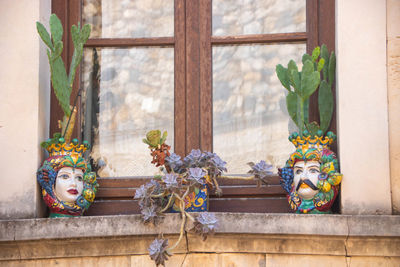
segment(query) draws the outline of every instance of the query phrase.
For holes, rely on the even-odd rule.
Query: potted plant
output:
[[[81,62],[83,50],[83,46],[89,37],[91,30],[89,24],[82,27],[73,25],[71,29],[71,34],[74,45],[74,52],[72,58],[70,70],[68,76],[61,55],[63,48],[62,38],[63,34],[63,28],[61,22],[55,14],[50,15],[50,34],[40,22],[36,23],[38,33],[41,38],[48,48],[47,53],[50,66],[51,76],[51,82],[58,102],[64,113],[63,122],[59,121],[61,133],[55,133],[53,137],[40,144],[49,152],[49,156],[45,161],[37,173],[37,179],[42,188],[42,192],[45,203],[50,209],[50,217],[68,217],[81,215],[90,205],[94,200],[98,185],[95,173],[91,172],[91,168],[84,158],[82,154],[91,147],[87,141],[80,144],[76,138],[71,141],[72,132],[75,124],[76,112],[75,103],[71,107],[71,93],[77,67]]]
[[[216,153],[204,152],[198,150],[194,150],[182,160],[180,156],[169,152],[170,147],[165,142],[168,132],[164,132],[162,136],[160,130],[154,130],[149,132],[143,142],[149,145],[153,159],[151,162],[160,168],[161,174],[155,176],[153,180],[137,189],[135,195],[135,199],[138,199],[141,210],[142,217],[144,222],[156,224],[162,219],[163,214],[167,212],[179,212],[182,219],[179,240],[173,245],[168,247],[168,239],[158,238],[150,245],[149,250],[150,257],[154,260],[157,265],[163,265],[170,255],[172,255],[171,251],[178,245],[182,238],[185,230],[185,226],[187,218],[194,222],[194,227],[192,230],[202,236],[204,241],[209,234],[213,234],[215,230],[218,226],[218,222],[214,214],[208,213],[208,191],[214,188],[219,196],[222,192],[218,185],[217,178],[221,176],[226,170],[226,162],[221,159]],[[194,211],[201,212],[195,217],[189,213]]]
[[[297,126],[299,131],[290,135],[289,140],[296,146],[296,151],[291,154],[283,169],[279,169],[282,187],[286,190],[289,203],[291,208],[298,213],[331,213],[331,207],[338,193],[338,187],[342,178],[336,156],[329,148],[336,138],[334,132],[327,132],[332,116],[334,103],[332,89],[334,81],[336,59],[333,51],[330,55],[325,44],[313,50],[312,55],[304,54],[302,58],[303,66],[300,72],[295,62],[291,60],[286,68],[279,64],[275,67],[277,75],[281,83],[287,91],[286,101],[288,113]],[[311,95],[318,90],[318,102],[320,122],[309,122],[309,101]]]

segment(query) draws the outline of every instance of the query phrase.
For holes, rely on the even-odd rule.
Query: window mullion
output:
[[[186,137],[186,153],[190,153],[191,149],[196,149],[200,148],[200,105],[199,101],[200,91],[200,68],[199,64],[200,60],[200,48],[199,17],[199,1],[186,1],[186,27],[185,31],[186,35],[185,39],[186,47]]]
[[[212,135],[213,137],[212,128],[212,120],[213,122],[212,113],[212,52],[211,40],[212,30],[212,0],[205,0],[200,2],[199,19],[200,40],[199,44],[200,48],[200,113],[200,149],[207,151],[212,151]]]
[[[186,83],[186,77],[185,73],[186,69],[186,59],[185,36],[185,0],[175,0],[174,7],[174,28],[174,62],[175,65],[174,70],[174,115],[174,152],[182,156],[185,156],[186,150],[186,110],[186,89],[185,91]]]

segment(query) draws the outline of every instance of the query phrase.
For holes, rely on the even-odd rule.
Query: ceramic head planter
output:
[[[331,131],[324,135],[330,125],[334,108],[334,98],[332,89],[334,86],[336,59],[334,51],[329,54],[326,44],[315,48],[311,55],[305,53],[302,58],[303,67],[300,72],[295,60],[290,60],[286,68],[279,63],[276,67],[276,73],[283,87],[287,90],[286,103],[288,114],[299,129],[299,133],[292,134],[288,139],[296,146],[296,151],[292,153],[284,168],[280,169],[281,184],[287,192],[290,207],[298,213],[331,213],[330,209],[338,193],[338,187],[343,176],[338,173],[338,162],[335,155],[329,148],[336,137]],[[319,124],[315,121],[309,122],[310,97],[314,94],[318,94],[318,102]]]
[[[281,185],[287,192],[287,197],[291,208],[298,213],[331,213],[330,209],[338,193],[338,187],[342,179],[342,175],[338,171],[339,168],[335,153],[330,150],[329,147],[336,137],[332,132],[328,132],[326,136],[317,135],[313,136],[307,134],[300,137],[297,133],[292,134],[289,138],[296,148],[295,152],[291,154],[284,168],[279,170],[279,174],[281,178]]]
[[[78,140],[74,139],[70,144],[64,142],[62,137],[57,144],[51,141],[52,139],[44,143],[49,154],[49,158],[46,159],[37,173],[37,179],[42,188],[43,199],[50,210],[50,217],[65,217],[82,215],[84,211],[88,209],[90,205],[94,200],[98,185],[96,180],[96,176],[94,172],[90,172],[90,166],[83,157],[83,153],[88,149],[89,145],[87,142],[82,145],[78,144]]]

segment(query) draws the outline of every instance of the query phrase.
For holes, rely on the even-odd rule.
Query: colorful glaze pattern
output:
[[[329,145],[332,144],[336,136],[332,132],[328,132],[327,136],[323,137],[319,136],[306,136],[300,137],[296,132],[288,139],[296,146],[296,151],[291,154],[284,168],[279,169],[280,183],[287,193],[287,198],[291,209],[298,213],[331,213],[331,207],[338,194],[339,189],[339,185],[342,179],[342,174],[339,173],[339,165],[335,153],[329,149]],[[310,167],[310,172],[305,171],[300,167],[296,167],[298,162],[304,162],[303,166],[311,162],[314,167]],[[310,192],[313,192],[312,197],[304,197],[305,194],[299,192],[305,188]],[[318,175],[316,181],[312,182],[307,176]],[[299,172],[294,174],[294,169]],[[295,179],[297,174],[299,178]],[[318,170],[315,169],[318,165]]]
[[[208,211],[209,200],[209,196],[208,192],[209,190],[207,185],[206,184],[202,186],[201,186],[197,193],[196,192],[192,192],[187,195],[185,199],[185,211],[190,212],[201,212]],[[174,206],[170,209],[172,213],[180,212],[179,207],[176,205],[172,205]]]
[[[87,147],[82,145],[70,144],[60,143],[62,144],[52,144],[46,148],[51,156],[46,159],[37,173],[37,179],[42,189],[43,198],[50,211],[50,217],[59,217],[78,216],[82,215],[84,211],[88,209],[91,204],[94,200],[98,185],[96,178],[96,174],[92,172],[90,166],[83,157],[83,153],[85,152]],[[66,202],[59,199],[55,193],[55,187],[58,171],[65,167],[82,170],[83,174],[83,191],[77,198],[75,202]]]

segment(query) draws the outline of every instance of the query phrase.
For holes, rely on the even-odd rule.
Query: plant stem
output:
[[[178,194],[174,193],[173,194],[174,196],[181,201],[183,201],[183,200]]]
[[[189,192],[190,187],[188,187],[186,191],[182,197],[183,201],[184,200]]]
[[[155,195],[151,195],[152,198],[158,198],[164,196],[164,193],[162,193]]]
[[[215,176],[213,176],[212,179],[216,188],[217,196],[221,196],[222,195],[222,191],[220,187],[219,186],[219,185]]]
[[[171,195],[167,204],[160,212],[162,213],[166,211],[170,206],[172,202],[172,200],[174,197],[174,195],[172,195],[172,197]]]
[[[182,221],[180,229],[180,234],[179,238],[175,244],[169,248],[170,251],[177,247],[181,240],[183,236],[185,224],[186,222],[186,215],[184,209],[184,205],[182,201],[180,207],[181,209]]]
[[[191,215],[187,212],[185,211],[186,216],[191,220],[194,222],[195,220],[192,215]]]
[[[247,176],[249,177],[241,176],[221,176],[218,178],[229,179],[245,180],[252,180],[256,177],[254,175],[252,176]]]

